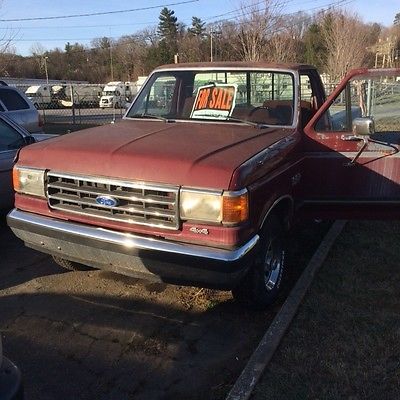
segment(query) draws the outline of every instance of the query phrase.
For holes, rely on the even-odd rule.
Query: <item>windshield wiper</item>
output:
[[[230,120],[228,121],[243,123],[260,129],[268,127],[268,125],[263,123],[256,122],[242,119],[234,117],[229,116],[225,118],[227,119],[225,120]]]
[[[155,119],[163,121],[167,123],[175,122],[175,120],[158,115],[143,113],[141,114],[134,114],[133,116],[129,116],[129,117],[134,118],[142,118]]]

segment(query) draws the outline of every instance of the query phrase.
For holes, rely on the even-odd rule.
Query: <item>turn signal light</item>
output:
[[[240,195],[233,196],[229,196],[223,195],[222,223],[234,224],[242,222],[248,219],[249,213],[248,191]]]
[[[19,170],[15,167],[14,167],[12,172],[13,186],[15,192],[19,192],[21,187],[20,183],[19,174]]]

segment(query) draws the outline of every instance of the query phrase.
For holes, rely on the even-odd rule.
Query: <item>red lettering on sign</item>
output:
[[[197,111],[206,109],[211,110],[222,111],[226,111],[230,112],[232,110],[235,93],[235,87],[225,85],[227,86],[211,86],[199,88],[194,107],[192,111]]]
[[[222,109],[221,105],[222,101],[222,98],[225,91],[222,89],[220,90],[218,90],[218,96],[215,103],[214,108],[220,110]]]
[[[216,97],[218,93],[218,89],[217,88],[213,88],[212,92],[211,93],[211,99],[208,105],[208,108],[213,109],[215,108]]]
[[[233,100],[234,92],[232,88],[231,88],[227,90],[227,94],[225,107],[226,110],[230,110],[232,106]]]

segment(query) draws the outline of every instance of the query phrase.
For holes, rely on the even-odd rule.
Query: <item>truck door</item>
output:
[[[352,72],[345,78],[305,127],[304,156],[301,191],[301,197],[306,210],[312,215],[322,217],[348,218],[352,217],[373,218],[393,217],[400,214],[400,69],[391,69],[373,70],[361,69]]]

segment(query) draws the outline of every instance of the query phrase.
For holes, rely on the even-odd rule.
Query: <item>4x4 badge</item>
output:
[[[190,232],[198,234],[202,234],[207,235],[209,234],[209,230],[206,228],[202,228],[192,227],[188,230],[190,230]]]

